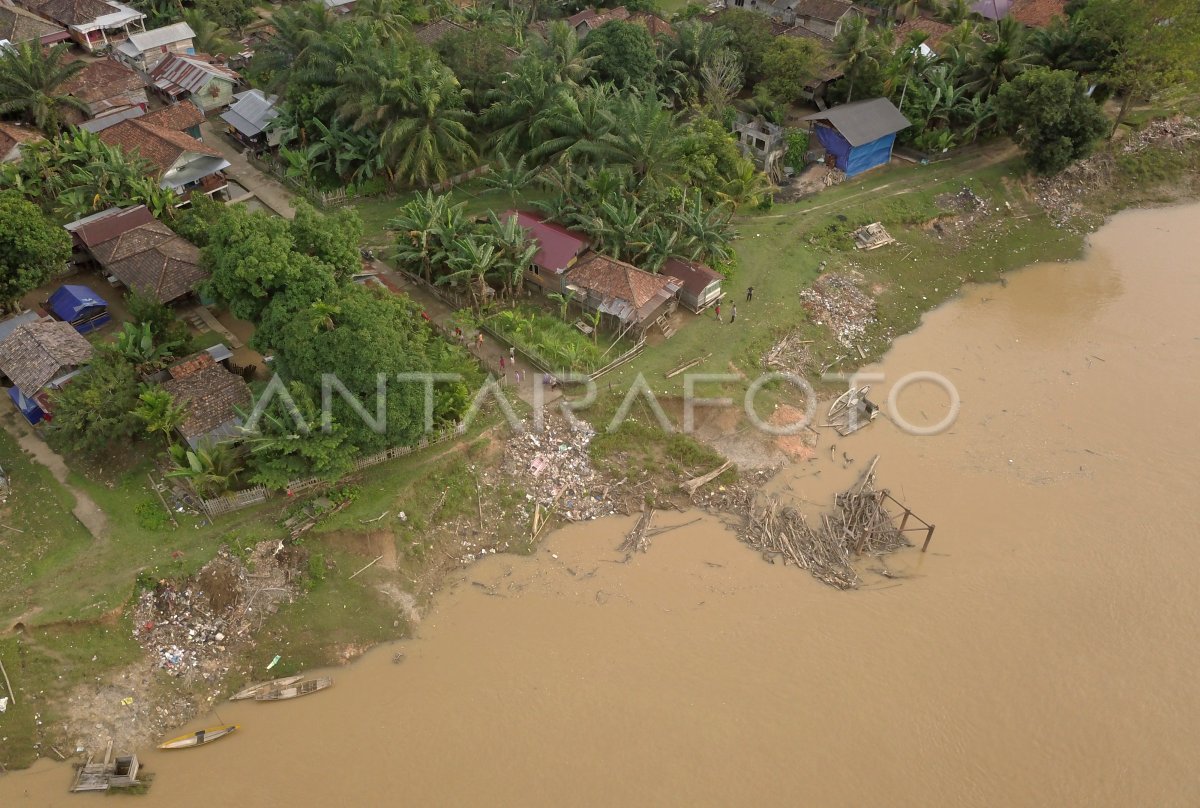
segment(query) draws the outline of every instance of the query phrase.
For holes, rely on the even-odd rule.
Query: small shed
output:
[[[680,286],[677,297],[682,304],[694,313],[699,313],[723,297],[722,286],[723,276],[719,273],[702,263],[675,258],[671,258],[664,263],[661,274],[678,279]]]
[[[100,328],[111,321],[107,302],[89,287],[81,285],[66,284],[58,288],[49,298],[45,305],[55,317],[70,324],[82,335]]]
[[[279,114],[277,107],[278,97],[274,95],[265,95],[260,89],[252,89],[235,95],[233,104],[221,117],[229,126],[228,131],[241,142],[255,148],[279,146],[282,132],[278,129],[271,126]]]
[[[911,124],[887,98],[876,98],[841,105],[807,116],[803,119],[812,123],[814,133],[828,154],[833,155],[836,167],[850,177],[889,163],[896,134]]]
[[[162,384],[163,389],[170,395],[175,405],[184,407],[186,417],[177,430],[191,448],[236,438],[240,435],[241,411],[247,410],[252,402],[251,390],[242,377],[229,371],[219,363],[213,353],[203,351],[188,357],[168,369],[171,378]]]

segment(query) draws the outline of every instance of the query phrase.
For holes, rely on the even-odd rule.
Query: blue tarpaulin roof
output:
[[[36,400],[26,396],[15,386],[7,389],[9,396],[22,414],[31,424],[36,424],[43,420],[45,414]]]
[[[48,304],[54,314],[60,319],[67,322],[73,322],[81,317],[107,307],[107,302],[89,287],[81,285],[63,285],[50,296]]]

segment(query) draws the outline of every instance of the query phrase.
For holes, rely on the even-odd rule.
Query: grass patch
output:
[[[0,638],[0,654],[15,692],[16,702],[11,701],[0,722],[0,763],[9,768],[21,768],[29,765],[40,756],[51,756],[50,745],[57,745],[64,753],[63,743],[71,740],[56,736],[54,729],[62,718],[58,707],[74,687],[111,669],[127,665],[139,659],[140,649],[133,639],[127,620],[87,624],[59,624],[31,630],[23,634]]]
[[[633,346],[617,344],[614,348],[610,339],[603,339],[598,332],[595,339],[585,335],[577,328],[553,315],[531,306],[519,306],[495,313],[487,318],[486,323],[521,351],[538,359],[545,366],[583,372],[596,370]]]
[[[527,206],[532,202],[550,198],[549,192],[534,188],[527,189],[516,197],[511,197],[506,193],[489,188],[477,179],[454,187],[449,193],[452,203],[466,203],[465,213],[469,216],[485,215],[490,209],[499,212],[509,208]],[[387,228],[387,223],[395,218],[400,207],[419,194],[414,192],[391,196],[381,196],[355,200],[350,204],[359,214],[364,224],[363,244],[376,246],[393,243],[394,238]]]

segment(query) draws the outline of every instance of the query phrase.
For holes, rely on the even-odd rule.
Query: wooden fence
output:
[[[465,433],[465,425],[459,424],[423,437],[415,445],[393,447],[374,454],[358,458],[352,465],[352,473],[374,466],[392,459],[406,456],[412,453],[446,441]],[[332,484],[336,482],[320,477],[310,477],[290,481],[286,487],[287,494],[292,495],[320,486]]]
[[[205,514],[210,518],[261,503],[266,501],[270,495],[269,490],[261,485],[251,488],[213,498],[200,500],[200,506]]]
[[[485,163],[475,168],[450,178],[443,182],[429,186],[429,190],[439,193],[442,193],[461,183],[474,179],[490,172],[490,166]]]

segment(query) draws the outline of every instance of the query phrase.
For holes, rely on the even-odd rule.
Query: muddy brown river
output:
[[[631,522],[611,519],[558,531],[534,558],[492,557],[465,571],[419,628],[420,639],[378,649],[336,676],[333,690],[294,703],[221,705],[221,718],[243,725],[236,736],[200,750],[141,755],[157,778],[142,805],[502,805],[550,806],[796,804],[820,806],[1194,806],[1200,804],[1200,589],[1195,568],[1200,440],[1195,411],[1200,395],[1200,205],[1123,214],[1094,236],[1086,261],[1026,268],[1002,286],[971,288],[894,346],[884,362],[876,397],[908,371],[935,370],[953,381],[963,400],[959,419],[945,435],[915,438],[883,420],[838,444],[834,464],[824,435],[816,462],[792,466],[771,485],[820,504],[879,454],[878,480],[938,527],[928,554],[908,550],[887,560],[895,579],[865,573],[866,587],[853,593],[830,590],[795,569],[767,565],[712,517],[656,538],[649,552],[624,565],[614,551]],[[46,763],[0,779],[0,805],[78,805],[94,797],[67,795],[68,768]],[[899,399],[902,415],[916,424],[938,421],[948,405],[944,392],[922,383]],[[655,523],[688,522],[698,514],[669,514]],[[392,664],[398,646],[408,659]]]

